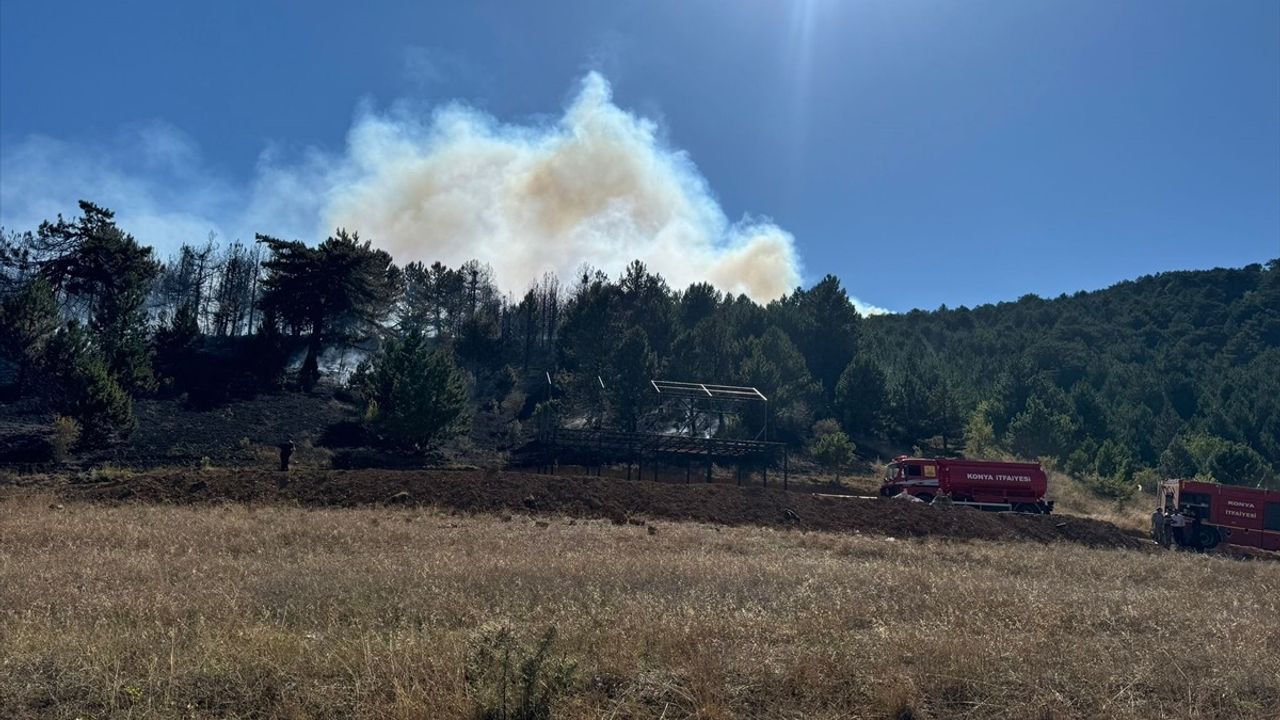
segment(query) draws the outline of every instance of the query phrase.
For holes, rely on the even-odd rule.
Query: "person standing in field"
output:
[[[289,438],[279,445],[280,455],[280,471],[288,471],[290,468],[291,458],[295,449],[295,445],[292,439]]]
[[[1177,509],[1173,513],[1170,518],[1169,524],[1172,530],[1175,539],[1178,545],[1182,546],[1186,545],[1185,531],[1186,523],[1186,519],[1181,509]]]
[[[1153,537],[1158,544],[1163,547],[1169,547],[1166,511],[1164,508],[1157,508],[1152,515],[1152,533]]]

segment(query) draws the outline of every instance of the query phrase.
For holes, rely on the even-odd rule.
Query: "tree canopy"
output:
[[[161,262],[117,225],[111,211],[84,201],[80,217],[46,222],[34,231],[0,237],[0,349],[30,389],[83,424],[87,440],[115,436],[92,426],[108,415],[124,432],[128,398],[225,381],[191,369],[210,338],[244,338],[239,362],[260,386],[313,388],[320,380],[320,357],[326,348],[358,346],[374,358],[362,377],[388,431],[426,443],[452,421],[424,420],[431,412],[404,388],[433,387],[428,397],[466,398],[469,412],[502,413],[508,422],[527,421],[540,404],[576,421],[639,428],[652,407],[647,381],[656,378],[758,387],[769,400],[768,408],[742,407],[710,431],[730,434],[768,426],[768,438],[810,448],[815,418],[832,418],[862,453],[911,452],[1041,458],[1112,488],[1124,487],[1136,473],[1150,471],[1249,484],[1274,483],[1280,470],[1280,260],[1238,268],[1160,273],[1095,291],[1044,299],[1031,295],[997,305],[861,317],[838,279],[830,275],[763,305],[701,283],[675,290],[638,260],[614,277],[586,266],[568,284],[548,274],[517,297],[501,292],[490,268],[473,261],[454,267],[414,262],[401,268],[372,243],[342,229],[315,245],[260,235],[252,246],[204,240]],[[287,361],[303,356],[296,372]]]

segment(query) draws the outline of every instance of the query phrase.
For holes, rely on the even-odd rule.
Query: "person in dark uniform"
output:
[[[1152,535],[1155,541],[1162,547],[1169,547],[1168,537],[1167,520],[1164,508],[1158,508],[1152,515]]]
[[[290,467],[291,458],[296,446],[290,437],[289,439],[279,445],[280,455],[280,471],[288,471]]]
[[[1200,529],[1201,520],[1197,511],[1193,509],[1186,513],[1186,526],[1184,530],[1187,543],[1198,552],[1205,550],[1201,545]]]

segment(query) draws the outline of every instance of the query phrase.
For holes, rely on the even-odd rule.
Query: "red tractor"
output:
[[[1197,550],[1210,550],[1222,545],[1275,551],[1280,549],[1280,491],[1276,491],[1190,480],[1169,480],[1160,487],[1159,505],[1152,516],[1152,533],[1157,542],[1167,547],[1174,546]]]
[[[1046,500],[1047,478],[1039,463],[1027,463],[958,459],[919,458],[899,456],[887,466],[880,494],[888,498],[905,493],[928,503],[941,495],[948,497],[953,503],[967,505],[986,510],[1050,514],[1053,509],[1053,501]]]

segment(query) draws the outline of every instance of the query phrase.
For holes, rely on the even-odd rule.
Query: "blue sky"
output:
[[[863,302],[893,310],[964,305],[1103,287],[1119,280],[1157,271],[1248,264],[1280,256],[1280,3],[1273,0],[1193,1],[936,2],[882,1],[325,3],[296,1],[71,3],[7,0],[0,7],[0,221],[17,229],[82,197],[111,199],[125,225],[163,250],[215,228],[222,234],[309,232],[334,217],[363,219],[350,198],[317,210],[279,197],[333,192],[334,183],[352,181],[368,196],[397,182],[369,165],[358,139],[393,122],[407,149],[439,148],[441,128],[419,128],[450,102],[465,103],[477,128],[491,121],[506,138],[565,122],[565,109],[581,102],[585,76],[595,70],[612,88],[612,106],[650,123],[659,154],[638,159],[676,168],[653,182],[676,181],[698,206],[704,192],[719,205],[706,219],[711,245],[738,242],[745,226],[762,223],[791,237],[805,283],[832,272]],[[722,274],[733,263],[716,255],[704,266]],[[393,227],[394,215],[384,215],[373,227]],[[651,248],[629,240],[618,252]]]

